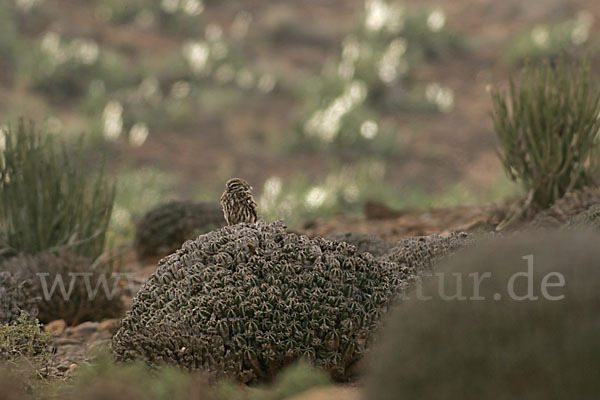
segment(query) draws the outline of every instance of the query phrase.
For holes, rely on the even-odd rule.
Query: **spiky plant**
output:
[[[563,58],[555,62],[546,62],[541,65],[526,64],[517,83],[511,78],[508,96],[497,89],[492,90],[493,111],[492,116],[496,133],[500,143],[499,155],[505,169],[511,179],[520,183],[529,194],[526,208],[542,209],[548,207],[570,190],[578,189],[592,182],[591,172],[598,160],[597,154],[598,134],[600,126],[600,92],[590,76],[590,63],[587,59],[576,63],[567,63]]]
[[[80,141],[76,148],[71,148],[52,137],[37,130],[32,123],[26,123],[21,120],[15,128],[9,126],[2,133],[5,145],[0,155],[0,238],[4,241],[2,247],[29,254],[69,248],[81,255],[94,259],[98,257],[103,250],[105,243],[105,234],[110,219],[114,197],[114,185],[110,183],[101,171],[95,176],[86,173],[81,155],[83,145]]]

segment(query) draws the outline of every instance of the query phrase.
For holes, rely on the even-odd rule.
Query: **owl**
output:
[[[225,219],[229,225],[232,225],[244,222],[253,223],[257,221],[257,205],[253,198],[252,192],[252,188],[244,179],[238,178],[233,178],[228,180],[225,186],[225,190],[220,199]]]

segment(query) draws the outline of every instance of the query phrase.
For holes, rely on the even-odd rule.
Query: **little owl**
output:
[[[225,184],[225,190],[220,199],[225,219],[229,225],[232,225],[244,222],[253,223],[257,221],[257,205],[252,196],[252,187],[244,180],[240,178],[232,178]]]

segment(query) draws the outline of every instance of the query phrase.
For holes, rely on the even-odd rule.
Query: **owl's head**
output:
[[[230,193],[249,192],[253,189],[244,179],[238,178],[233,178],[229,180],[228,180],[225,185],[226,191]]]

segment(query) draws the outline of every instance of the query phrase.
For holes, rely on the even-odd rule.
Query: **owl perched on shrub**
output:
[[[220,199],[225,219],[229,225],[233,225],[244,222],[253,223],[257,221],[257,205],[253,198],[252,192],[252,188],[244,179],[238,178],[233,178],[228,180],[225,186],[225,190]]]

